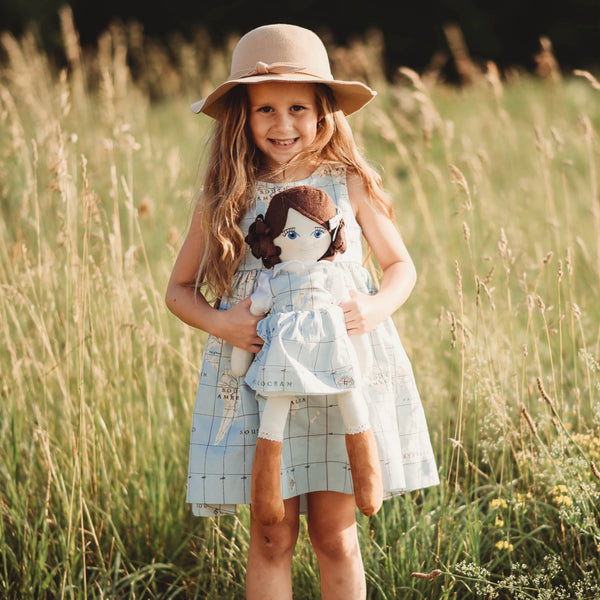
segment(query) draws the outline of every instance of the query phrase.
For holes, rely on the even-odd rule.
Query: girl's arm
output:
[[[359,175],[349,173],[347,179],[350,201],[357,220],[370,247],[382,271],[382,275],[378,293],[371,296],[352,291],[350,300],[340,305],[344,311],[349,336],[369,332],[394,312],[407,300],[416,282],[416,271],[413,262],[394,222],[376,208],[369,199],[366,187]]]
[[[263,342],[256,332],[256,325],[262,317],[253,315],[250,311],[251,301],[249,297],[226,311],[213,308],[199,292],[195,292],[195,281],[205,245],[198,214],[195,210],[189,231],[174,265],[168,285],[165,299],[168,307],[175,315],[187,324],[221,338],[232,345],[254,353],[259,352]]]

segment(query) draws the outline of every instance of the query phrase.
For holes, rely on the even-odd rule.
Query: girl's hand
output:
[[[227,310],[218,312],[219,326],[219,331],[218,336],[234,346],[255,354],[262,348],[263,342],[262,338],[257,334],[256,328],[259,321],[264,318],[264,315],[257,316],[252,314],[250,310],[251,302],[251,298],[249,297],[242,301]]]
[[[381,315],[377,308],[376,296],[367,295],[352,289],[349,291],[350,299],[339,304],[343,311],[346,325],[349,336],[365,334],[372,330],[388,316],[386,315]]]

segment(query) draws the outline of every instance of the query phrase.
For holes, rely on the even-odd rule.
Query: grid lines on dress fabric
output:
[[[337,288],[335,280],[339,275],[337,268],[327,261],[310,265],[297,264],[292,261],[277,266],[269,282],[269,287],[272,298],[271,303],[258,298],[259,304],[271,304],[271,312],[258,324],[257,331],[264,341],[264,345],[251,366],[246,376],[247,383],[259,393],[283,395],[335,393],[357,387],[360,374],[360,369],[354,348],[347,334],[343,313],[329,290]]]
[[[292,401],[282,455],[282,464],[294,466],[282,469],[282,493],[290,493],[296,490],[324,491],[332,489],[352,494],[352,482],[346,452],[339,449],[345,448],[345,435],[343,428],[331,430],[329,423],[330,412],[338,410],[336,396],[297,396]]]
[[[250,499],[250,472],[258,427],[258,409],[252,392],[239,385],[238,379],[230,373],[230,354],[221,340],[213,340],[214,352],[212,347],[207,348],[198,393],[213,398],[212,406],[207,405],[205,411],[194,411],[192,433],[203,432],[201,436],[193,438],[190,448],[190,471],[188,487],[188,495],[190,495],[190,486],[200,487],[202,496],[210,502],[226,503],[225,498],[233,491],[235,496],[249,503]],[[204,372],[204,367],[209,371],[215,369],[219,376],[215,384],[209,372]]]

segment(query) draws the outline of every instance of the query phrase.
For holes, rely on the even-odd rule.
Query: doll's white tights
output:
[[[291,396],[269,396],[266,401],[258,436],[273,441],[283,441],[283,434],[286,421],[290,410]],[[346,434],[355,434],[365,431],[370,428],[369,421],[368,409],[363,397],[356,389],[346,392],[342,392],[337,395],[338,404],[344,424]]]

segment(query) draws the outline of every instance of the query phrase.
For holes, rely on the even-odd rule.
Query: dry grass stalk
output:
[[[453,57],[458,74],[463,84],[471,84],[480,78],[481,73],[471,59],[462,31],[459,26],[453,23],[449,23],[444,26],[444,33],[450,50]]]
[[[486,286],[489,286],[495,271],[495,266],[492,266],[492,267],[488,273],[487,274],[483,282]]]
[[[61,30],[65,53],[71,70],[71,77],[73,93],[77,105],[80,109],[85,106],[86,98],[86,91],[85,76],[82,52],[78,32],[75,26],[73,13],[70,6],[64,5],[59,12]]]
[[[537,377],[536,380],[537,386],[540,393],[545,402],[549,405],[552,406],[554,405],[552,398],[548,395],[544,388],[541,377]]]
[[[428,573],[413,572],[411,573],[411,577],[419,579],[428,580],[433,580],[440,576],[442,573],[442,571],[438,569],[434,569],[434,570]]]
[[[527,407],[522,407],[521,410],[521,416],[524,418],[533,434],[537,434],[537,428],[530,414],[526,408]]]
[[[464,221],[462,225],[463,229],[463,234],[465,241],[467,241],[468,242],[470,238],[470,229],[467,223],[465,222]]]
[[[449,169],[452,176],[451,182],[456,185],[459,189],[463,191],[465,195],[465,202],[461,206],[461,210],[465,210],[469,211],[473,210],[472,198],[469,186],[466,178],[462,171],[454,164],[450,164]]]
[[[462,278],[458,261],[455,261],[454,265],[455,267],[455,272],[457,284],[456,286],[458,298],[462,308],[463,300],[463,293]]]
[[[554,81],[560,81],[561,77],[559,65],[554,55],[551,40],[544,36],[540,38],[540,50],[534,57],[537,66],[536,70],[536,74],[542,78]]]
[[[496,64],[492,61],[487,61],[487,71],[485,75],[485,79],[490,85],[494,93],[494,97],[498,100],[502,97],[503,93],[503,87],[501,82],[500,73],[498,68]]]
[[[593,89],[600,90],[600,83],[592,74],[587,71],[583,70],[573,70],[574,75],[584,77],[591,85]]]
[[[562,260],[559,259],[557,262],[557,279],[559,284],[562,281],[563,277],[563,264]]]
[[[600,480],[600,472],[593,461],[591,461],[590,464],[590,468],[593,474],[596,478]]]

